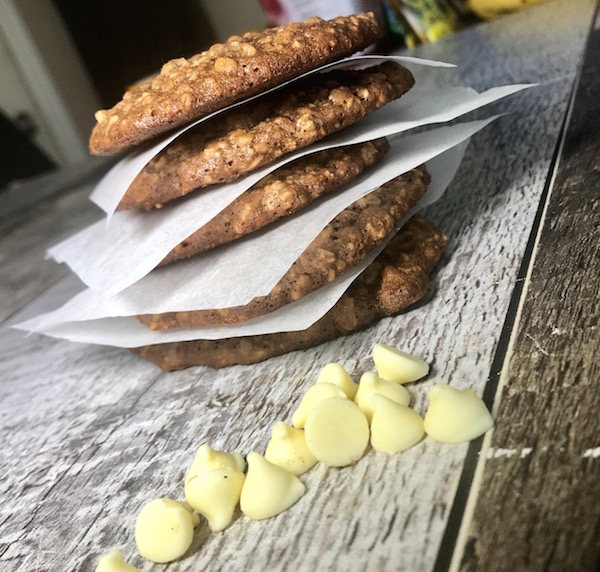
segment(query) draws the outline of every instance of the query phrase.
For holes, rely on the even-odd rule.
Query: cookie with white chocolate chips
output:
[[[206,365],[217,369],[231,365],[256,363],[271,357],[296,350],[305,349],[365,328],[385,317],[391,316],[413,304],[425,295],[429,282],[429,277],[446,248],[447,239],[431,222],[419,215],[415,215],[399,232],[370,266],[355,281],[329,312],[308,329],[296,332],[286,332],[218,340],[199,340],[151,345],[131,350],[165,370],[170,371],[198,365]]]
[[[255,297],[246,305],[222,309],[189,311],[142,315],[137,318],[149,328],[154,330],[233,324],[266,314],[303,297],[335,279],[358,263],[381,243],[424,194],[431,177],[423,165],[396,178],[356,201],[333,219],[309,245],[275,286],[268,295]]]
[[[414,85],[414,78],[409,71],[397,63],[389,61],[363,70],[336,70],[301,80],[298,84],[224,113],[186,132],[152,159],[135,178],[121,200],[119,210],[143,207],[149,209],[162,206],[199,188],[232,181],[243,175],[275,161],[286,154],[307,146],[353,124],[363,117],[406,93]]]
[[[232,38],[188,59],[180,58],[167,62],[156,76],[134,87],[125,93],[122,100],[109,110],[101,110],[96,113],[97,122],[90,139],[90,152],[96,155],[110,155],[130,148],[176,127],[183,125],[249,96],[280,84],[312,69],[362,50],[380,38],[381,33],[372,13],[334,18],[329,21],[314,18],[258,33],[249,33]]]

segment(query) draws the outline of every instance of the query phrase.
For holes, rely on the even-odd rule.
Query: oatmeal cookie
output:
[[[334,191],[353,180],[364,170],[380,159],[389,149],[389,144],[385,138],[349,147],[326,150],[300,159],[279,169],[256,184],[205,225],[177,246],[166,256],[161,265],[168,264],[229,242],[260,229],[282,217],[292,215],[321,196]]]
[[[270,357],[297,350],[302,350],[365,328],[385,317],[391,316],[413,304],[424,295],[429,283],[429,277],[445,250],[447,239],[431,222],[419,215],[415,215],[400,231],[370,266],[355,281],[328,313],[306,330],[217,340],[201,340],[160,344],[143,347],[131,350],[167,371],[171,371],[197,365],[206,365],[216,369],[232,365],[257,363]]]
[[[425,191],[430,179],[425,167],[421,166],[398,177],[358,200],[340,213],[322,230],[295,262],[267,296],[255,297],[246,305],[221,309],[163,313],[138,316],[139,320],[150,329],[157,330],[176,328],[189,328],[212,325],[218,326],[238,323],[271,312],[312,292],[333,280],[358,263],[384,240],[399,222],[418,201]]]
[[[119,205],[121,210],[139,207],[151,209],[183,196],[198,188],[233,181],[242,175],[273,162],[286,154],[311,144],[354,123],[363,117],[402,95],[412,87],[414,79],[410,72],[396,62],[387,62],[362,70],[336,70],[308,78],[292,88],[259,99],[217,117],[185,133],[152,159],[137,176],[124,195]]]
[[[183,125],[249,96],[280,84],[312,69],[362,50],[381,37],[381,33],[372,13],[337,18],[327,21],[314,17],[303,22],[232,37],[223,44],[216,44],[209,49],[188,59],[181,58],[168,61],[156,76],[135,86],[125,93],[122,100],[109,110],[101,110],[96,113],[97,123],[92,132],[89,144],[91,153],[97,155],[110,155],[131,148],[164,132]]]

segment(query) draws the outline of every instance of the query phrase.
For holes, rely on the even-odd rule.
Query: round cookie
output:
[[[109,110],[101,110],[96,113],[97,123],[92,132],[89,144],[91,153],[97,155],[111,155],[133,147],[158,135],[199,118],[249,96],[280,84],[307,71],[352,54],[367,47],[382,36],[373,13],[334,18],[330,21],[314,18],[261,32],[234,36],[224,43],[214,45],[208,50],[188,59],[180,58],[167,62],[156,76],[137,85],[125,93],[122,100]]]

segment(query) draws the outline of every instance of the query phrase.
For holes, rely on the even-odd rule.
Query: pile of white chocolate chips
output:
[[[308,389],[292,416],[291,426],[283,422],[275,423],[264,456],[251,451],[245,459],[238,453],[232,454],[213,450],[207,443],[201,446],[185,478],[185,502],[164,498],[153,499],[143,507],[136,520],[135,539],[140,555],[154,562],[167,563],[182,557],[191,546],[195,527],[203,516],[213,532],[222,531],[230,524],[238,504],[244,516],[257,520],[273,517],[294,505],[305,493],[306,487],[299,477],[319,462],[332,467],[352,465],[361,459],[370,443],[374,450],[391,455],[413,447],[427,435],[439,442],[460,443],[479,437],[493,426],[492,417],[481,399],[471,389],[459,390],[444,384],[435,385],[429,392],[429,405],[424,418],[409,407],[410,395],[403,384],[423,379],[429,372],[428,363],[382,343],[373,348],[373,360],[378,374],[365,372],[357,385],[341,364],[331,363],[323,368],[313,386]],[[115,550],[101,557],[95,572],[132,572],[139,569],[125,562],[120,551]]]

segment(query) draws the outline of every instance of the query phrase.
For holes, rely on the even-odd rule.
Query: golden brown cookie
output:
[[[429,277],[446,248],[447,239],[432,223],[416,214],[400,231],[371,265],[357,279],[329,312],[307,330],[218,340],[202,340],[159,344],[138,348],[133,351],[167,371],[202,365],[219,368],[237,364],[252,364],[291,351],[305,349],[364,328],[387,316],[391,316],[417,301],[425,294],[429,281]]]
[[[295,213],[316,199],[339,188],[355,179],[361,172],[381,158],[389,149],[389,144],[385,138],[349,147],[332,149],[310,155],[283,167],[263,179],[246,192],[205,225],[173,249],[160,264],[166,264],[185,258],[234,240],[264,227],[280,218]]]
[[[358,263],[384,240],[400,221],[418,201],[425,191],[430,180],[427,170],[422,166],[396,178],[352,204],[335,217],[310,244],[267,296],[255,297],[246,305],[222,309],[189,311],[142,315],[137,318],[150,329],[157,330],[176,328],[189,328],[212,325],[225,325],[237,323],[271,312],[312,292],[333,280]]]
[[[372,13],[335,18],[329,21],[311,18],[303,22],[234,37],[188,59],[181,58],[166,62],[159,74],[126,92],[122,100],[109,110],[101,110],[96,113],[97,122],[90,139],[90,152],[96,155],[110,155],[128,149],[157,135],[197,119],[251,95],[280,84],[305,72],[363,49],[378,39],[381,33]]]
[[[387,62],[364,70],[336,70],[308,78],[291,87],[218,116],[185,133],[151,160],[137,176],[119,203],[120,210],[141,207],[148,209],[161,206],[198,188],[233,181],[240,176],[272,162],[284,155],[313,143],[352,124],[408,91],[414,83],[413,75],[397,63]]]

